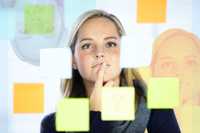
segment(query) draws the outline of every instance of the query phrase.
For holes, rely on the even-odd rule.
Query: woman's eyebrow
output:
[[[188,55],[183,58],[185,59],[197,59],[199,58],[195,55]]]
[[[158,59],[162,60],[173,60],[173,57],[169,56],[163,56]]]
[[[104,40],[113,39],[117,40],[117,37],[113,36],[108,37],[104,38]]]
[[[84,38],[80,40],[80,42],[85,41],[92,41],[92,39],[90,38]]]

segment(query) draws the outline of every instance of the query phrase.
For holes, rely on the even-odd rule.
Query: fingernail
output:
[[[103,66],[104,69],[106,67],[106,63],[104,61]]]

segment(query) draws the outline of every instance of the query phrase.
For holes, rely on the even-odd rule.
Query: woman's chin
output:
[[[114,80],[118,78],[120,74],[106,73],[105,74],[103,78],[103,82],[107,82],[111,80]],[[96,82],[98,77],[96,76],[98,75],[94,75],[90,77],[85,78],[87,79],[87,80],[95,83]]]
[[[106,75],[104,78],[103,82],[108,82],[108,81],[117,79],[119,76],[120,75],[113,75],[109,74],[111,75]]]

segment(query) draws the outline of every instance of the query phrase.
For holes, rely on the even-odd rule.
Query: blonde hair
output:
[[[84,23],[89,19],[97,17],[104,17],[108,19],[113,22],[116,26],[119,32],[120,37],[121,36],[125,35],[125,31],[121,23],[117,17],[102,10],[90,10],[92,11],[88,11],[83,14],[79,17],[77,21],[74,25],[71,31],[71,33],[69,39],[68,45],[72,48],[72,52],[74,52],[74,48],[73,48],[75,45],[77,37],[77,34],[80,28],[83,24]]]
[[[68,44],[71,49],[73,54],[74,54],[74,48],[76,43],[77,37],[78,32],[81,26],[89,19],[96,17],[104,17],[108,19],[113,22],[116,26],[120,36],[121,38],[124,34],[125,36],[125,31],[121,23],[117,17],[104,11],[100,10],[91,10],[81,15],[78,19],[78,20],[73,27],[71,31],[71,35],[70,35]],[[62,91],[65,97],[86,97],[84,85],[82,81],[82,78],[79,73],[78,70],[73,69],[72,74],[72,79],[66,79],[61,81],[61,85]],[[137,71],[133,69],[124,69],[121,71],[120,78],[120,85],[123,86],[133,86],[133,80],[136,79],[143,81]],[[140,94],[136,89],[136,94],[140,95]],[[137,100],[137,95],[136,98]]]

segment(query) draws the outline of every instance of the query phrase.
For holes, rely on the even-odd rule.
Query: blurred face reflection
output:
[[[184,35],[176,35],[170,37],[163,41],[163,42],[160,47],[157,51],[154,57],[152,65],[152,72],[153,76],[158,77],[176,77],[180,79],[180,84],[181,100],[184,105],[184,103],[195,104],[199,104],[200,106],[200,46],[191,38]]]

